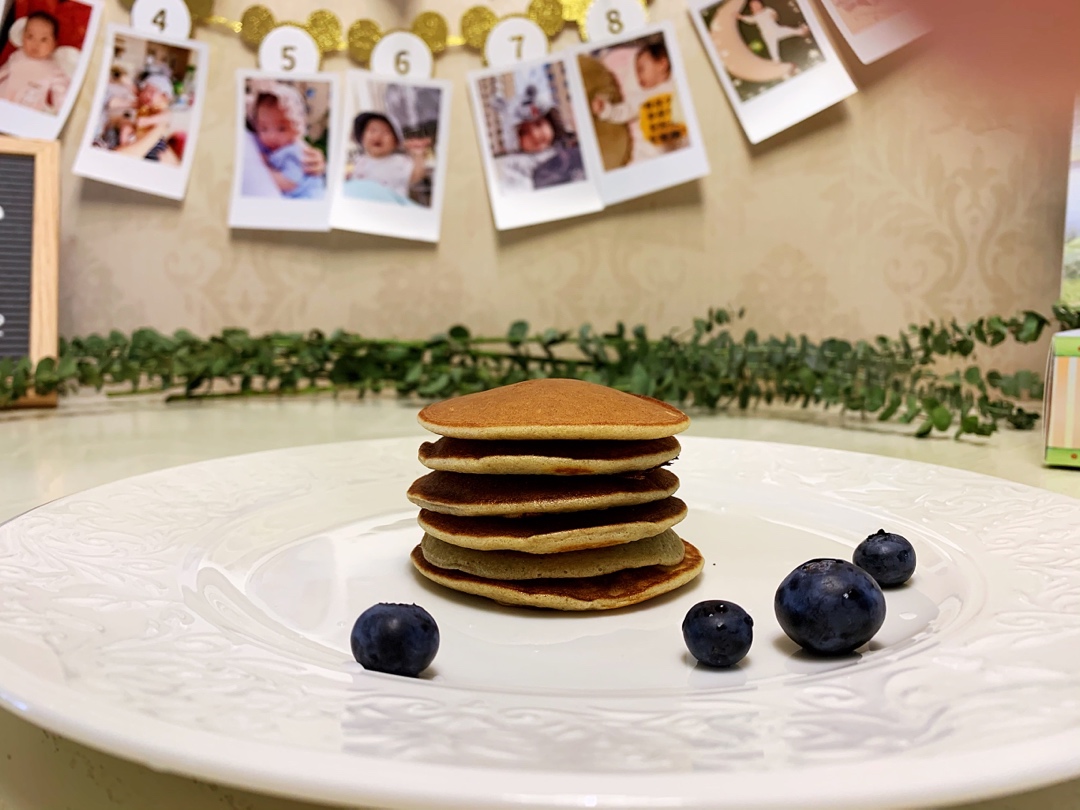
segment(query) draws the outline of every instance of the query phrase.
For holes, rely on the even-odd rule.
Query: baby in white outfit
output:
[[[53,56],[58,46],[59,24],[55,17],[43,11],[36,11],[27,16],[23,31],[21,48],[13,52],[8,61],[0,69],[0,98],[41,112],[57,112],[61,108],[70,85],[70,78]]]
[[[780,62],[779,44],[781,40],[796,37],[805,37],[809,32],[808,26],[804,24],[798,28],[780,25],[778,21],[779,15],[776,9],[765,6],[762,0],[750,0],[749,7],[751,14],[747,16],[740,15],[738,19],[744,23],[757,26],[772,61]]]
[[[403,198],[408,198],[411,187],[422,180],[426,173],[425,152],[431,143],[426,139],[405,139],[395,123],[386,115],[374,112],[365,112],[357,116],[354,122],[354,140],[362,150],[354,164],[350,179],[371,181]]]

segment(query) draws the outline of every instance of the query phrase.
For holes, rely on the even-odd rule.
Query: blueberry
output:
[[[909,580],[916,568],[916,554],[910,542],[902,536],[880,529],[857,546],[853,555],[853,563],[867,572],[883,587],[889,587],[901,585]]]
[[[707,600],[694,605],[687,613],[682,624],[683,636],[688,649],[699,662],[714,667],[729,667],[742,660],[751,647],[753,635],[753,620],[745,610],[735,603],[718,600]]]
[[[846,561],[835,559],[816,559],[802,564],[786,577],[776,592],[774,606],[777,619],[785,633],[795,642],[810,652],[826,655],[848,654],[869,641],[884,623],[886,610],[884,594],[874,579],[865,571]]]
[[[415,677],[432,663],[439,648],[440,636],[436,622],[426,610],[416,605],[380,603],[367,609],[358,617],[351,631],[350,642],[354,658],[366,669],[390,674]]]

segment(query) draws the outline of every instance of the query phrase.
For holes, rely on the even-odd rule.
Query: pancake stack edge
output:
[[[689,418],[666,403],[577,380],[532,380],[430,405],[419,413],[420,424],[443,438],[421,445],[419,459],[431,472],[412,483],[407,497],[422,509],[417,520],[425,534],[410,556],[420,574],[444,586],[506,604],[579,611],[612,609],[638,603],[675,589],[694,579],[704,566],[700,553],[671,529],[686,516],[686,505],[674,495],[680,482],[665,468],[681,451],[675,435],[689,427]]]

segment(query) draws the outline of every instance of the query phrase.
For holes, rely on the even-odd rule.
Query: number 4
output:
[[[167,19],[166,10],[163,8],[157,12],[157,13],[152,19],[152,23],[158,27],[160,31],[164,32],[167,25]]]

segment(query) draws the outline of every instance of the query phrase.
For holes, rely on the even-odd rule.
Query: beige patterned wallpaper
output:
[[[654,0],[652,16],[676,22],[712,166],[708,180],[609,209],[600,215],[499,235],[492,225],[463,77],[480,62],[471,52],[453,51],[437,62],[437,75],[456,80],[444,239],[435,247],[351,234],[230,233],[225,224],[233,161],[235,68],[254,66],[254,55],[231,36],[202,28],[197,36],[211,45],[211,88],[187,200],[179,204],[64,176],[61,330],[65,334],[144,326],[208,333],[230,325],[258,330],[348,327],[372,335],[418,338],[463,321],[477,330],[501,332],[516,317],[540,326],[611,325],[619,319],[663,330],[684,325],[711,305],[744,305],[750,323],[761,331],[858,336],[894,331],[913,320],[1048,308],[1058,294],[1071,101],[1067,96],[1036,108],[1021,95],[979,94],[943,62],[929,42],[919,43],[868,68],[860,66],[832,27],[828,30],[861,91],[855,97],[757,148],[747,146],[679,0]],[[469,0],[367,0],[362,9],[388,26],[433,7],[455,20]],[[64,162],[70,168],[91,97],[85,91],[64,135]],[[301,0],[272,0],[279,18],[303,18],[316,6]],[[352,21],[358,4],[329,0],[325,6]],[[244,0],[218,0],[217,11],[238,18]],[[521,10],[525,0],[493,0],[499,11]],[[108,21],[125,17],[117,0],[106,0]],[[326,69],[345,70],[348,61],[335,55]],[[1023,356],[1041,363],[1041,348]]]

